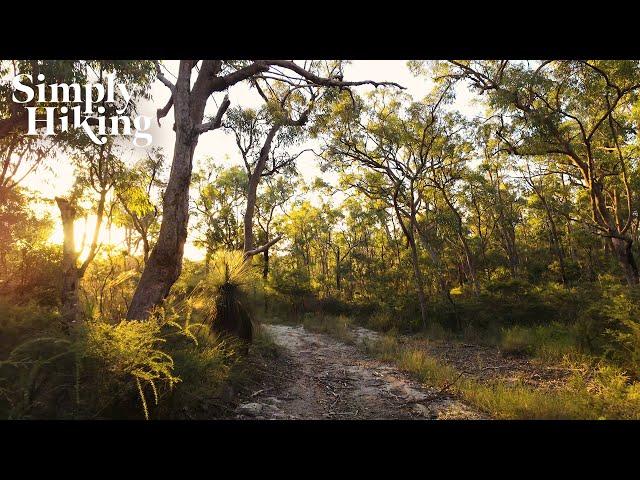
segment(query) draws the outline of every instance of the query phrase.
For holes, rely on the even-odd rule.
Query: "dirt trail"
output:
[[[267,330],[284,354],[280,361],[286,364],[279,369],[283,373],[245,400],[237,409],[238,418],[273,419],[477,419],[483,417],[479,413],[456,399],[420,385],[392,366],[368,357],[355,346],[343,343],[330,336],[307,331],[302,326],[264,325]],[[370,337],[374,332],[356,329],[356,338]]]

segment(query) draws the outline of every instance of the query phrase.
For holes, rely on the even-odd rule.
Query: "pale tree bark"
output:
[[[253,223],[255,213],[257,197],[257,191],[261,178],[266,175],[273,175],[278,170],[292,163],[299,155],[292,156],[279,163],[279,165],[274,165],[272,171],[264,173],[265,171],[274,140],[281,129],[286,126],[295,127],[303,127],[307,122],[315,101],[317,94],[313,93],[307,109],[302,113],[298,119],[294,119],[287,113],[283,111],[284,117],[276,120],[269,130],[259,153],[258,158],[253,168],[243,150],[243,156],[248,177],[247,203],[243,220],[244,232],[244,238],[243,251],[247,259],[254,255],[254,246]],[[236,135],[238,145],[242,152],[242,145],[238,134]],[[266,100],[266,96],[262,91],[259,86],[255,85]],[[284,104],[281,103],[281,107],[284,111]]]
[[[99,249],[98,240],[105,209],[105,205],[107,190],[100,191],[100,197],[96,214],[96,222],[91,243],[87,257],[81,265],[77,265],[78,258],[81,252],[76,251],[75,240],[75,230],[74,226],[77,211],[75,207],[69,200],[59,197],[54,197],[60,212],[63,226],[63,256],[61,264],[62,279],[61,284],[61,316],[66,329],[72,328],[78,324],[79,318],[79,284],[89,265],[95,257]]]
[[[60,211],[63,227],[63,256],[61,264],[62,277],[61,286],[61,315],[65,326],[68,327],[76,324],[78,319],[78,288],[79,280],[78,271],[76,263],[77,259],[77,254],[75,244],[74,224],[76,217],[76,210],[67,200],[56,197],[56,202]]]

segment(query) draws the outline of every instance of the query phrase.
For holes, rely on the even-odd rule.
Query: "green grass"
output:
[[[516,326],[503,330],[498,345],[501,351],[505,353],[520,354],[526,354],[549,360],[558,360],[568,356],[579,357],[578,346],[576,340],[569,327],[555,323],[554,324],[529,327]]]
[[[628,377],[620,370],[610,366],[603,366],[596,369],[594,377],[588,380],[576,373],[570,380],[565,388],[551,392],[520,384],[513,384],[498,380],[480,382],[460,372],[454,368],[430,356],[424,351],[410,345],[400,345],[396,339],[390,336],[385,336],[379,342],[365,344],[365,350],[381,359],[395,364],[401,369],[423,383],[439,388],[450,385],[449,391],[457,393],[461,398],[493,418],[500,419],[640,419],[640,383],[630,383]]]

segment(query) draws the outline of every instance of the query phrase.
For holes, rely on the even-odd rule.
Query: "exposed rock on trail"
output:
[[[238,418],[271,419],[477,419],[482,417],[479,413],[456,399],[418,384],[394,367],[368,357],[355,346],[343,343],[330,336],[307,331],[302,326],[266,325],[264,327],[283,351],[287,375],[277,383],[253,393],[236,411]]]

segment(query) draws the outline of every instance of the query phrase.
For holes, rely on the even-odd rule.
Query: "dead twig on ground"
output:
[[[258,395],[258,394],[273,390],[273,387],[269,387],[269,388],[262,389],[255,392],[250,395],[251,399],[252,398]]]

